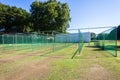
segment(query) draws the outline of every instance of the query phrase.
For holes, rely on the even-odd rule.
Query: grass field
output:
[[[8,53],[6,49],[6,54],[4,50],[4,55],[1,50],[0,57],[0,80],[120,80],[120,57],[114,57],[107,52],[105,51],[103,51],[98,48],[88,47],[87,44],[85,44],[82,51],[80,55],[76,55],[73,60],[71,58],[73,54],[76,51],[77,45],[75,44],[59,50],[58,50],[54,52],[50,52],[49,48],[47,48],[37,49],[31,52],[31,49],[19,50],[16,53],[15,49],[12,53],[12,51],[8,51]],[[118,49],[118,55],[120,54]]]

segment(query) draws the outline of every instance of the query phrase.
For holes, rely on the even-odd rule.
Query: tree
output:
[[[37,31],[44,31],[53,30],[61,32],[66,32],[66,30],[69,26],[70,16],[70,12],[68,4],[66,3],[57,2],[56,0],[49,0],[46,2],[34,1],[31,6],[31,12],[30,10],[33,20],[34,30]]]
[[[5,28],[5,32],[14,32],[12,31],[17,32],[22,32],[27,31],[25,30],[27,26],[28,29],[30,22],[30,17],[31,17],[30,13],[29,13],[25,10],[21,8],[17,8],[16,6],[12,6],[6,5],[0,3],[0,27],[4,27]]]

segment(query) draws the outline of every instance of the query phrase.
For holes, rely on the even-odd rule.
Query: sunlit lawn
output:
[[[54,58],[55,56],[55,60],[51,61],[52,62],[48,61],[49,65],[48,64],[49,70],[47,73],[50,75],[44,75],[47,77],[42,78],[38,75],[40,74],[34,74],[33,71],[31,75],[23,75],[27,78],[21,80],[24,80],[59,80],[96,80],[92,77],[92,78],[90,77],[93,76],[95,75],[91,74],[90,76],[88,76],[90,69],[97,65],[99,65],[98,68],[99,69],[99,66],[103,68],[104,68],[105,72],[108,71],[108,75],[110,71],[111,75],[110,78],[112,77],[115,80],[120,80],[120,67],[120,58],[118,57],[113,57],[112,55],[105,51],[101,50],[98,48],[92,47],[88,47],[88,45],[89,44],[85,43],[81,53],[79,56],[78,54],[72,59],[71,60],[72,55],[73,55],[77,48],[77,45],[75,44],[62,49],[56,51],[52,53],[50,53],[40,56],[41,55],[32,56],[28,56],[24,58],[13,60],[7,61],[7,59],[4,63],[4,61],[0,61],[0,76],[0,80],[4,80],[1,77],[5,77],[6,80],[8,79],[10,80],[14,79],[15,80],[17,78],[13,75],[17,75],[18,73],[22,75],[21,66],[25,71],[24,67],[25,69],[24,65],[32,66],[28,64],[31,64],[40,63],[41,61],[46,59],[47,58]],[[17,53],[14,53],[14,55],[10,55],[6,56],[2,54],[3,55],[0,55],[3,58],[8,58],[12,56],[16,56],[21,54],[24,55],[27,53],[29,53],[29,49],[28,51],[21,51]],[[100,75],[96,75],[96,77],[97,79],[97,76],[101,76]],[[99,80],[103,80],[105,79],[101,79]],[[38,72],[40,72],[39,69]],[[110,79],[108,78],[107,78],[108,80]],[[119,50],[118,53],[119,55]],[[99,74],[99,70],[98,71]],[[101,77],[103,77],[102,75]],[[108,77],[107,75],[106,77]],[[104,74],[104,71],[103,72]]]

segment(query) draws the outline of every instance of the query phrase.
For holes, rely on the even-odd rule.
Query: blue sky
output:
[[[72,20],[71,19],[70,25],[70,29],[76,28],[80,28],[97,27],[114,26],[116,26],[120,24],[120,0],[59,0],[62,2],[67,2],[69,5],[71,12],[70,12]],[[27,10],[28,12],[30,8],[30,4],[35,0],[0,0],[1,3],[8,4],[13,6],[22,7],[22,8]],[[46,1],[44,0],[39,0],[42,1]]]

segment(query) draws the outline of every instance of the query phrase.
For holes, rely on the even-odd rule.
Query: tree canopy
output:
[[[53,31],[66,32],[66,30],[69,26],[70,16],[70,11],[69,7],[67,3],[62,3],[55,0],[49,0],[45,2],[38,1],[34,1],[31,5],[30,13],[25,10],[21,8],[17,8],[16,6],[11,6],[0,3],[0,29],[4,28],[5,30],[5,32],[28,32],[32,31],[36,32],[43,31]]]
[[[19,32],[25,32],[23,31],[27,29],[26,26],[28,26],[29,20],[28,20],[30,17],[31,16],[30,13],[29,13],[25,10],[21,8],[17,8],[16,6],[11,6],[0,3],[0,28],[4,28],[3,27],[5,28],[5,32],[14,32],[12,31]]]
[[[34,28],[35,31],[45,31],[54,30],[60,32],[66,32],[66,30],[69,26],[70,16],[70,11],[69,7],[67,3],[62,3],[55,0],[49,0],[46,2],[34,1],[31,5],[31,9],[30,11],[32,16]]]

